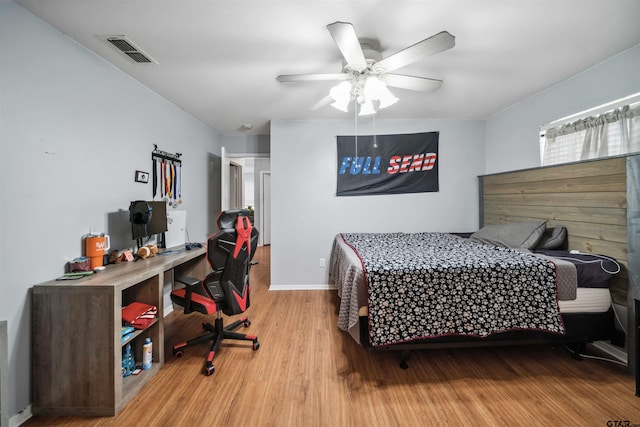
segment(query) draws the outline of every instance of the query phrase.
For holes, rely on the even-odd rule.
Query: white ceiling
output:
[[[399,69],[398,73],[445,80],[442,89],[428,94],[393,88],[400,101],[379,113],[378,118],[433,119],[482,119],[640,43],[640,0],[443,0],[439,1],[315,0],[14,0],[19,4],[161,95],[225,135],[268,134],[270,119],[339,119],[353,116],[328,106],[317,112],[309,108],[328,94],[332,82],[278,83],[275,77],[281,74],[316,73],[336,73],[341,71],[342,57],[326,28],[327,24],[337,21],[352,22],[359,37],[379,40],[383,58],[443,30],[448,31],[457,38],[454,48]],[[158,64],[136,64],[100,38],[106,35],[125,35]],[[240,129],[244,123],[253,125],[251,132]]]

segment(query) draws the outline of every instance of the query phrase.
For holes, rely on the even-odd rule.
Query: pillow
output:
[[[550,227],[546,228],[541,238],[537,244],[535,249],[558,249],[564,247],[566,240],[567,235],[567,231],[565,227]]]
[[[576,266],[578,288],[608,288],[610,278],[619,273],[621,268],[618,262],[614,259],[610,257],[602,255],[587,253],[572,253],[568,251],[560,250],[541,250],[536,252],[541,254],[571,262]]]
[[[471,235],[470,239],[476,241],[505,247],[514,248],[533,249],[541,238],[546,228],[546,221],[530,221],[526,222],[514,223],[495,225],[489,225],[484,227]]]

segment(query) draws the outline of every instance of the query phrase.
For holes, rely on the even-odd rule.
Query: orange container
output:
[[[103,265],[103,259],[105,252],[110,249],[110,237],[107,235],[100,235],[98,236],[89,236],[85,238],[85,247],[86,255],[90,260],[90,268],[93,269],[99,267]]]

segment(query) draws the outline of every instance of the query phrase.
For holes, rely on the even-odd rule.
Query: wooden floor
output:
[[[252,301],[247,313],[253,323],[247,331],[258,335],[262,347],[252,352],[250,343],[225,343],[216,357],[214,374],[208,377],[202,374],[207,345],[187,349],[179,360],[172,357],[171,344],[201,334],[201,314],[184,315],[176,310],[166,318],[166,365],[117,416],[105,418],[60,417],[32,417],[25,426],[318,426],[479,426],[607,426],[608,420],[627,420],[629,425],[640,424],[640,399],[634,396],[634,383],[624,367],[596,360],[574,361],[563,347],[538,346],[419,351],[412,354],[407,371],[399,367],[397,353],[365,351],[337,328],[337,297],[334,291],[269,291],[269,247],[259,248],[255,259],[261,262],[252,269]]]

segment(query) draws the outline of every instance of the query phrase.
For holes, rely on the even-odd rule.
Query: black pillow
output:
[[[614,259],[603,255],[583,253],[573,253],[562,250],[536,250],[536,253],[562,259],[573,263],[576,267],[578,286],[584,288],[607,288],[609,283],[609,279],[620,271],[620,264]]]
[[[541,238],[536,245],[535,249],[556,249],[563,248],[565,245],[567,235],[567,231],[565,227],[550,227],[546,228]]]

